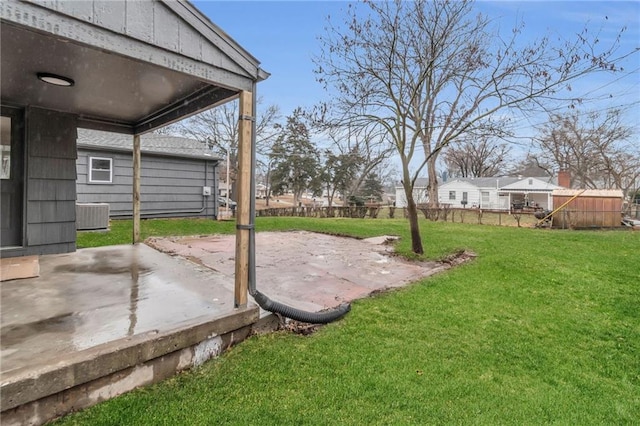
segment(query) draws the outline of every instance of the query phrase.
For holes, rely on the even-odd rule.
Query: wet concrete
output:
[[[1,298],[0,363],[3,376],[14,370],[47,362],[72,353],[131,336],[170,329],[203,317],[216,317],[233,311],[232,279],[182,259],[168,256],[142,244],[79,250],[75,253],[40,257],[41,277],[1,282]]]

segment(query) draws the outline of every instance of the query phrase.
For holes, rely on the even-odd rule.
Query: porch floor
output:
[[[168,330],[207,317],[214,318],[233,312],[233,279],[177,257],[170,257],[143,244],[78,250],[74,253],[40,257],[40,277],[1,283],[1,371],[4,378],[10,372],[67,354],[137,335]]]

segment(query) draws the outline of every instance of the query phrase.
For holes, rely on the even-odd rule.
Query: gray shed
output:
[[[141,218],[172,217],[192,217],[217,218],[218,166],[220,160],[202,143],[194,139],[150,133],[141,136],[141,196]],[[78,129],[77,187],[77,229],[93,229],[106,227],[108,218],[129,218],[133,216],[132,201],[132,149],[130,137],[121,134],[83,129]]]
[[[0,4],[0,31],[2,66],[0,91],[2,148],[1,201],[1,254],[3,258],[75,251],[75,225],[77,134],[78,127],[115,132],[130,135],[134,178],[133,199],[139,199],[135,177],[139,171],[139,135],[238,97],[255,100],[255,84],[269,76],[259,68],[258,61],[187,1],[180,0],[126,1],[3,0]],[[139,220],[134,202],[134,234]],[[252,108],[246,109],[241,118],[252,116]]]

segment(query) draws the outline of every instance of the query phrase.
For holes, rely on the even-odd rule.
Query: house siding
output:
[[[171,157],[142,152],[141,157],[141,218],[160,217],[208,217],[215,218],[217,214],[216,194],[218,186],[216,168],[216,161]],[[76,165],[77,173],[77,199],[79,203],[108,203],[110,207],[110,217],[132,217],[132,181],[133,169],[132,154],[97,149],[79,148]],[[88,173],[90,157],[112,158],[112,183],[89,183]],[[205,186],[212,187],[212,196],[204,197],[201,190]]]
[[[24,247],[7,255],[33,255],[69,252],[75,251],[76,231],[75,227],[76,171],[74,166],[76,158],[76,116],[37,108],[28,108],[26,116],[26,151],[27,155],[25,180],[26,186],[26,238]]]
[[[482,188],[480,188],[465,182],[455,181],[451,181],[439,186],[438,191],[439,203],[444,204],[449,204],[453,207],[458,208],[477,206],[480,206]],[[464,207],[462,203],[464,191],[467,193],[467,203]],[[449,192],[455,192],[455,200],[451,200],[449,196]]]
[[[438,188],[439,202],[457,208],[464,207],[461,203],[463,192],[467,192],[467,208],[472,207],[495,210],[508,210],[513,202],[523,203],[528,200],[528,205],[548,209],[552,207],[550,195],[552,190],[559,187],[549,182],[530,177],[524,178],[496,177],[494,178],[458,178],[447,182]],[[449,196],[450,191],[456,192],[456,200],[450,200]],[[482,193],[487,193],[488,197],[483,198]]]
[[[414,201],[417,205],[427,203],[428,199],[428,194],[427,189],[428,179],[424,178],[419,178],[415,181],[412,193]],[[406,208],[408,204],[405,194],[404,187],[401,185],[395,187],[395,206],[401,208]]]

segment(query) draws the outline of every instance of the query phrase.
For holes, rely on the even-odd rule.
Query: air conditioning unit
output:
[[[109,204],[105,203],[76,203],[76,230],[106,230],[109,226]]]

